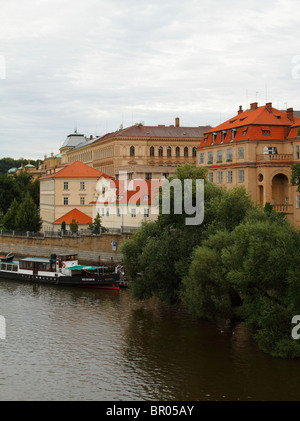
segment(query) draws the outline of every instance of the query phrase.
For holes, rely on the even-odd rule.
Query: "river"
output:
[[[155,301],[138,302],[132,299],[129,289],[117,292],[81,289],[72,289],[0,280],[0,315],[6,319],[6,338],[0,340],[0,401],[136,401],[209,401],[300,400],[300,362],[273,358],[259,350],[243,325],[222,330],[214,324],[197,320],[181,309],[170,308]]]

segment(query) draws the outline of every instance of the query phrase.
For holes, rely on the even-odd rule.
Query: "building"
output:
[[[129,179],[158,179],[174,174],[177,166],[186,163],[196,164],[197,147],[202,139],[204,132],[208,130],[211,126],[187,127],[181,127],[179,118],[175,118],[175,125],[169,126],[162,125],[154,126],[146,126],[139,124],[107,134],[101,137],[87,139],[82,135],[70,135],[60,150],[62,154],[62,163],[68,163],[79,160],[117,179],[120,172],[126,172]]]
[[[157,219],[159,211],[157,196],[159,189],[164,180],[135,180],[129,181],[125,179],[117,180],[110,180],[104,177],[99,180],[97,187],[98,196],[94,204],[94,208],[93,219],[98,213],[101,217],[101,223],[103,227],[111,229],[116,229],[122,232],[132,231],[140,227],[143,221],[147,222],[152,221]]]
[[[299,134],[300,120],[294,113],[292,108],[282,111],[274,108],[271,102],[259,107],[256,101],[250,105],[250,109],[243,111],[241,106],[236,115],[229,120],[205,132],[204,136],[197,150],[197,164],[207,168],[209,181],[228,187],[239,186],[244,186],[254,202],[258,205],[264,206],[267,202],[271,203],[276,211],[286,213],[291,222],[300,227],[300,199],[295,187],[290,184],[291,172],[291,165],[300,163],[300,138]]]
[[[47,231],[58,230],[63,220],[67,223],[72,218],[81,216],[79,222],[82,228],[86,228],[91,220],[93,213],[93,207],[92,203],[96,198],[96,188],[98,180],[102,177],[110,177],[101,172],[79,161],[72,162],[56,169],[56,172],[44,176],[40,178],[40,215],[43,221],[43,230]]]

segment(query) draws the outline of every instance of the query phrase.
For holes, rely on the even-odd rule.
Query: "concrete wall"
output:
[[[87,263],[98,263],[100,259],[102,262],[110,262],[112,258],[114,262],[119,262],[122,260],[122,256],[119,250],[122,243],[127,239],[131,237],[131,234],[104,234],[100,236],[62,237],[64,238],[30,238],[12,237],[0,236],[0,253],[3,254],[11,252],[17,256],[36,256],[47,257],[54,253],[56,254],[63,253],[78,253],[79,261]],[[117,241],[117,246],[116,251],[112,251],[112,242]]]

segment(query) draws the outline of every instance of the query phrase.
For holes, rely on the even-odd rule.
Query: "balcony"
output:
[[[257,162],[262,162],[279,161],[293,161],[294,159],[293,154],[258,154],[257,157]]]
[[[293,214],[293,205],[291,204],[275,204],[271,206],[273,206],[273,210],[274,210],[279,213]]]

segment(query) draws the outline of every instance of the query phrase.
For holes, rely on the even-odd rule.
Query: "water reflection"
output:
[[[235,326],[234,330],[229,326],[222,331],[215,325],[197,320],[181,309],[168,308],[153,300],[141,303],[134,301],[127,290],[118,292],[93,290],[60,288],[1,281],[0,286],[0,314],[7,318],[7,339],[0,342],[0,400],[250,400],[299,400],[300,362],[275,359],[259,351],[244,325]]]

